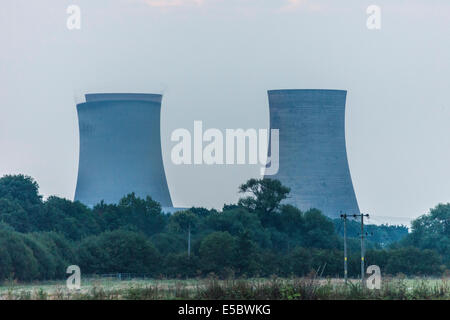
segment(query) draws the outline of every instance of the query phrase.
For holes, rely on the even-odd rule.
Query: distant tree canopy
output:
[[[399,241],[404,238],[408,235],[408,227],[401,225],[389,225],[385,224],[381,225],[375,225],[369,224],[364,227],[366,232],[368,233],[368,237],[366,239],[370,247],[374,246],[382,248],[387,248],[392,244]],[[359,239],[360,235],[360,221],[355,219],[347,219],[347,237],[352,238]],[[333,221],[337,232],[340,236],[344,236],[343,235],[344,228],[342,219],[334,219]]]
[[[450,264],[450,204],[439,204],[427,214],[423,215],[412,222],[411,232],[400,244],[404,246],[411,246],[422,249],[429,249],[434,250],[442,256],[445,263]]]
[[[158,270],[159,255],[154,246],[144,234],[122,230],[115,230],[117,231],[105,232],[98,236],[88,237],[81,242],[78,247],[78,255],[81,269],[88,273],[118,273],[116,272],[151,274]]]
[[[36,181],[32,178],[28,176],[20,175],[6,175],[0,179],[0,198],[8,199],[14,201],[16,201],[20,204],[25,208],[29,208],[31,206],[41,204],[42,198],[38,193],[39,186]]]
[[[6,223],[13,225],[16,230],[22,232],[29,232],[34,230],[32,226],[36,224],[42,204],[42,198],[38,193],[38,184],[30,177],[22,175],[13,176],[11,175],[6,175],[0,179],[0,208],[1,220]]]
[[[280,207],[281,200],[285,200],[291,189],[282,185],[280,181],[266,178],[264,179],[250,179],[239,187],[239,192],[245,194],[249,193],[250,195],[239,200],[238,205],[242,206],[251,211],[255,211],[264,214],[271,213]]]
[[[118,204],[108,204],[101,202],[91,209],[81,203],[52,196],[45,200],[39,195],[38,185],[32,178],[22,175],[0,177],[0,280],[13,279],[24,281],[64,278],[67,265],[78,264],[84,274],[99,273],[137,273],[157,277],[187,277],[206,276],[211,272],[224,277],[234,274],[238,276],[302,276],[320,268],[324,268],[323,275],[332,276],[342,276],[342,221],[327,218],[316,208],[304,212],[291,205],[283,204],[290,190],[275,179],[250,179],[239,188],[242,196],[238,203],[225,205],[222,211],[194,208],[171,214],[163,213],[160,204],[149,197],[141,199],[133,193],[124,196]],[[429,213],[415,220],[409,235],[405,226],[365,226],[375,235],[367,240],[367,263],[380,265],[382,272],[392,274],[396,273],[430,275],[439,274],[450,267],[449,250],[449,221],[450,205],[439,205]],[[357,276],[359,272],[359,223],[348,222],[349,268],[350,275]],[[187,250],[187,243],[191,243],[191,252]]]

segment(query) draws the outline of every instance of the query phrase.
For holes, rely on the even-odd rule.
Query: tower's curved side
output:
[[[279,129],[279,170],[276,175],[267,177],[280,180],[283,184],[291,188],[290,195],[286,202],[296,206],[302,210],[313,208],[319,209],[326,215],[330,217],[337,217],[341,213],[353,214],[360,213],[354,190],[347,159],[345,135],[345,113],[346,91],[338,90],[268,90],[270,113],[270,129]]]
[[[124,196],[132,192],[141,197],[150,196],[164,207],[172,207],[172,202],[170,196],[163,164],[160,135],[160,123],[161,95],[107,94],[86,95],[86,103],[77,104],[80,136],[80,147],[78,177],[75,195],[75,200],[90,206],[94,205],[103,200],[107,203],[117,203]]]

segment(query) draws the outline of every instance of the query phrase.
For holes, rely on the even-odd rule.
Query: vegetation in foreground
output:
[[[304,212],[292,206],[283,204],[290,191],[277,180],[265,179],[250,179],[239,188],[242,196],[238,203],[224,206],[222,211],[193,208],[170,215],[162,212],[160,204],[150,198],[142,199],[133,194],[126,195],[118,204],[100,203],[91,209],[81,203],[55,197],[43,200],[38,191],[38,184],[30,177],[19,175],[0,178],[0,280],[26,282],[40,280],[65,279],[67,265],[79,265],[83,274],[136,273],[147,277],[180,279],[206,277],[212,272],[222,279],[231,277],[248,278],[277,276],[282,277],[304,277],[314,270],[321,270],[321,275],[334,278],[343,276],[343,242],[337,222],[324,216],[318,209],[312,209]],[[374,236],[367,242],[366,263],[379,265],[383,275],[402,273],[408,276],[441,276],[450,266],[450,204],[438,206],[412,223],[412,231],[409,235],[405,226],[371,226]],[[349,275],[355,277],[359,275],[360,247],[356,223],[349,225],[349,269]]]
[[[201,280],[172,280],[150,281],[146,280],[118,281],[90,280],[82,285],[81,289],[77,291],[69,291],[60,283],[41,285],[37,284],[33,285],[19,286],[11,285],[3,287],[0,291],[0,299],[5,300],[123,300],[168,300],[172,299],[201,300],[219,300],[223,299],[236,300],[360,300],[366,299],[385,300],[445,300],[450,299],[450,283],[445,279],[407,279],[402,277],[383,279],[381,289],[370,290],[362,286],[360,280],[352,280],[346,285],[342,279],[324,279],[320,280],[312,276],[301,278],[280,279],[274,277],[270,279],[236,279],[220,280],[214,276]]]

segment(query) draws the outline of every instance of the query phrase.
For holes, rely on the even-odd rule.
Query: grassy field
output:
[[[29,299],[38,300],[46,299],[57,300],[67,299],[86,300],[124,299],[139,300],[173,299],[218,300],[222,299],[245,300],[259,299],[304,300],[331,300],[362,299],[402,300],[421,299],[450,299],[450,282],[446,279],[439,279],[419,278],[415,279],[397,278],[383,278],[381,290],[370,290],[362,286],[359,280],[351,280],[347,285],[340,279],[320,279],[311,278],[273,279],[243,279],[219,280],[215,278],[183,280],[132,280],[122,281],[115,279],[98,279],[91,278],[82,280],[81,290],[70,290],[66,288],[64,281],[58,281],[24,284],[14,283],[3,283],[0,287],[0,299],[5,300]]]

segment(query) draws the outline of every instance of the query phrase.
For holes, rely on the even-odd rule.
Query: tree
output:
[[[135,193],[131,193],[121,199],[117,207],[119,214],[115,216],[120,220],[119,226],[129,225],[133,225],[148,236],[161,232],[164,228],[166,224],[166,216],[162,213],[160,204],[148,196],[144,199],[137,197]]]
[[[403,244],[405,246],[413,246],[422,249],[429,249],[437,251],[443,258],[445,263],[449,266],[450,264],[450,204],[438,204],[435,208],[431,209],[429,213],[421,216],[413,221],[411,225],[412,232],[404,239]]]
[[[23,232],[28,232],[37,231],[39,227],[42,204],[42,198],[38,193],[38,184],[33,178],[23,175],[5,175],[0,180],[0,221],[3,221],[9,224],[18,231]]]
[[[164,232],[160,233],[154,235],[150,238],[152,243],[153,243],[158,251],[161,255],[165,256],[172,253],[176,253],[177,254],[181,252],[185,252],[185,238],[181,236],[181,235],[177,233]]]
[[[257,246],[251,239],[249,230],[245,230],[238,235],[236,249],[238,258],[236,265],[240,274],[246,273],[247,275],[252,276],[258,273],[259,259],[258,250]]]
[[[162,213],[160,204],[149,197],[142,199],[132,193],[123,197],[118,204],[106,204],[102,201],[92,209],[80,203],[52,196],[43,202],[38,192],[38,185],[32,178],[20,175],[0,177],[0,281],[8,278],[23,281],[42,279],[64,279],[67,265],[78,264],[85,274],[120,272],[162,274],[171,277],[189,277],[214,272],[222,276],[236,271],[240,276],[303,275],[326,265],[324,274],[333,276],[342,272],[342,240],[337,233],[341,230],[341,221],[333,221],[314,208],[304,212],[291,205],[281,204],[290,191],[278,181],[269,179],[250,179],[238,189],[244,196],[237,205],[225,205],[222,212],[200,208],[193,208],[170,215]],[[404,273],[410,275],[433,275],[441,273],[445,268],[443,262],[450,266],[450,204],[439,204],[427,214],[412,222],[412,232],[400,242],[392,244],[386,250],[371,250],[379,244],[387,244],[398,240],[407,232],[404,226],[367,226],[366,230],[374,232],[374,242],[367,241],[366,263],[379,265],[384,273]],[[356,276],[360,273],[359,257],[360,241],[357,237],[360,229],[359,222],[350,220],[347,226],[349,257],[349,274]]]
[[[286,199],[290,191],[290,188],[283,186],[279,180],[265,178],[263,179],[250,179],[239,187],[239,192],[245,194],[250,194],[249,196],[239,199],[238,204],[246,208],[251,211],[256,211],[265,214],[271,213],[278,209],[282,200]]]
[[[5,230],[0,230],[0,248],[3,248],[0,251],[0,264],[5,271],[0,271],[1,276],[24,281],[30,281],[39,278],[38,262],[34,256],[32,251],[24,242],[20,233],[13,232],[9,232]],[[3,280],[6,278],[0,279]]]
[[[190,257],[191,253],[191,230],[194,226],[196,222],[197,219],[195,215],[188,210],[186,211],[179,211],[173,214],[170,218],[172,226],[178,231],[183,231],[187,232],[187,240],[188,246],[187,244],[188,249],[187,252],[188,258]]]
[[[29,217],[27,213],[22,207],[17,200],[8,198],[0,198],[0,221],[9,225],[19,232],[30,232],[34,229],[29,220]]]
[[[203,222],[199,220],[199,223],[202,227],[202,231],[206,233],[217,231],[229,232],[232,236],[236,237],[246,230],[248,230],[252,241],[256,242],[261,247],[271,247],[270,231],[263,227],[259,218],[255,212],[250,212],[245,208],[241,207],[237,207],[221,212],[215,212],[209,215]]]
[[[308,274],[312,269],[312,257],[311,250],[305,249],[307,248],[296,247],[289,256],[290,266],[291,268],[291,272],[298,276],[304,276]]]
[[[385,271],[386,273],[394,275],[400,273],[408,275],[435,275],[440,274],[443,270],[440,269],[441,263],[441,259],[437,252],[432,250],[422,250],[412,247],[405,247],[407,248],[394,249],[389,251],[389,256]]]
[[[67,239],[63,234],[54,232],[39,232],[37,233],[33,233],[26,235],[31,239],[39,243],[45,247],[46,251],[50,252],[53,257],[55,264],[55,278],[63,278],[67,274],[65,274],[67,266],[75,264],[77,260],[78,260],[73,247],[74,243]]]
[[[113,272],[122,273],[148,273],[155,274],[158,270],[159,255],[157,251],[144,234],[122,230],[118,230],[110,232],[105,232],[98,236],[86,238],[80,245],[78,251],[80,268],[89,273],[109,273]]]
[[[22,175],[4,175],[0,180],[0,198],[17,199],[22,206],[22,207],[27,208],[32,205],[36,205],[42,203],[42,197],[38,193],[39,186],[36,181],[32,178],[28,176]]]
[[[213,232],[204,238],[201,243],[199,251],[203,269],[206,272],[214,272],[218,274],[222,274],[225,268],[234,268],[235,248],[236,244],[234,238],[227,232]]]
[[[99,223],[99,218],[86,206],[79,202],[72,202],[72,201],[54,196],[50,196],[44,204],[43,213],[39,230],[50,230],[62,233],[68,238],[75,240],[78,240],[89,235],[100,233],[101,229]]]
[[[163,273],[167,276],[173,278],[177,278],[181,277],[186,278],[192,278],[198,275],[201,268],[200,263],[198,257],[194,255],[188,258],[184,251],[183,253],[171,253],[166,256],[164,260],[164,266]]]
[[[30,248],[34,256],[37,261],[38,273],[38,278],[41,280],[49,280],[57,278],[62,274],[62,270],[57,270],[57,264],[56,259],[52,252],[43,244],[36,240],[31,234],[26,234],[22,236],[23,243]]]
[[[277,229],[282,233],[286,235],[287,243],[287,251],[296,246],[302,245],[302,239],[306,231],[305,227],[305,221],[304,214],[297,208],[291,205],[283,205],[280,210],[279,223],[277,223]]]
[[[302,246],[308,248],[317,248],[328,249],[337,248],[340,242],[335,232],[333,222],[327,217],[322,214],[319,210],[315,209],[310,209],[304,213],[304,232],[302,242]]]

